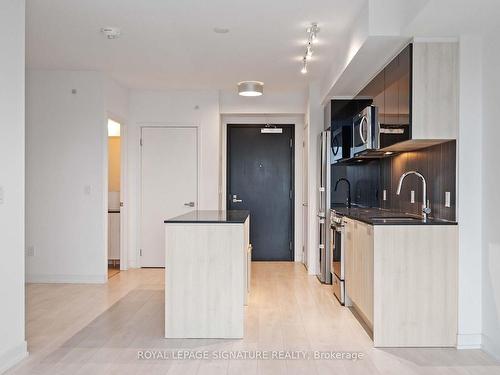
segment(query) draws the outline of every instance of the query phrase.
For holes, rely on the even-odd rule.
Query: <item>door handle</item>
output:
[[[184,206],[190,207],[194,207],[195,205],[195,203],[193,202],[188,202],[184,203]]]
[[[237,199],[237,195],[233,195],[232,200],[233,203],[241,203],[242,201],[241,199]]]

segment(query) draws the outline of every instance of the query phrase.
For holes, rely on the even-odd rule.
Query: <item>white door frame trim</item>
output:
[[[177,122],[175,123],[169,123],[162,122],[158,123],[138,123],[140,131],[140,140],[142,143],[143,129],[148,128],[184,129],[192,128],[196,130],[196,159],[197,163],[196,168],[196,209],[199,209],[200,195],[200,184],[201,178],[200,174],[201,156],[201,129],[200,124],[186,123]],[[142,149],[142,144],[140,147],[139,170],[139,213],[138,218],[139,222],[138,225],[139,229],[138,234],[138,241],[139,245],[138,252],[142,249],[142,235],[143,231],[142,224],[142,211],[143,206],[142,197],[142,164],[143,160]],[[137,255],[137,267],[142,269],[141,257],[139,253]]]

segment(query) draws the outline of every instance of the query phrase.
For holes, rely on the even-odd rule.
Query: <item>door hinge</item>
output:
[[[291,189],[289,192],[289,199],[291,200],[293,196],[293,192]]]
[[[290,139],[290,148],[294,147],[293,146],[293,141],[291,137]]]
[[[140,146],[143,146],[143,140],[144,139],[140,138]]]
[[[141,254],[139,254],[142,258],[142,249],[140,249],[139,252]]]
[[[292,241],[289,241],[289,250],[292,251]]]

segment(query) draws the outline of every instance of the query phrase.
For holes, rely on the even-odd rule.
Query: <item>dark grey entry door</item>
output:
[[[294,170],[293,159],[294,146],[293,137],[293,125],[276,125],[282,129],[282,133],[266,133],[260,132],[266,125],[228,125],[227,134],[227,209],[240,210],[250,210],[250,240],[253,247],[252,259],[259,261],[269,260],[282,261],[289,261],[293,260],[294,245],[293,240],[293,204],[294,200],[293,187]]]

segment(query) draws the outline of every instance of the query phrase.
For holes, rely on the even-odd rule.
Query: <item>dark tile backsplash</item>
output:
[[[333,205],[345,203],[346,191],[346,184],[340,184],[336,193],[333,188],[338,178],[345,177],[351,182],[352,202],[360,205],[390,209],[413,214],[420,214],[422,203],[422,183],[416,176],[410,175],[404,180],[400,197],[396,195],[397,188],[400,176],[406,171],[415,170],[419,172],[427,179],[427,194],[432,212],[430,216],[441,219],[456,221],[456,140],[448,142],[417,151],[398,154],[392,157],[362,163],[354,165],[332,165],[332,186],[331,201]],[[445,192],[451,192],[451,207],[445,207]],[[410,190],[415,190],[415,203],[410,203]],[[386,192],[386,200],[382,200],[384,188]]]
[[[347,178],[351,184],[351,198],[353,203],[365,206],[376,207],[380,205],[379,199],[380,179],[381,174],[380,167],[380,163],[377,159],[372,161],[365,162],[355,165],[348,165],[336,164],[332,165],[332,176],[331,199],[332,204],[345,204],[347,195],[347,184],[343,183],[339,183],[337,191],[334,190],[336,181],[340,178]]]

